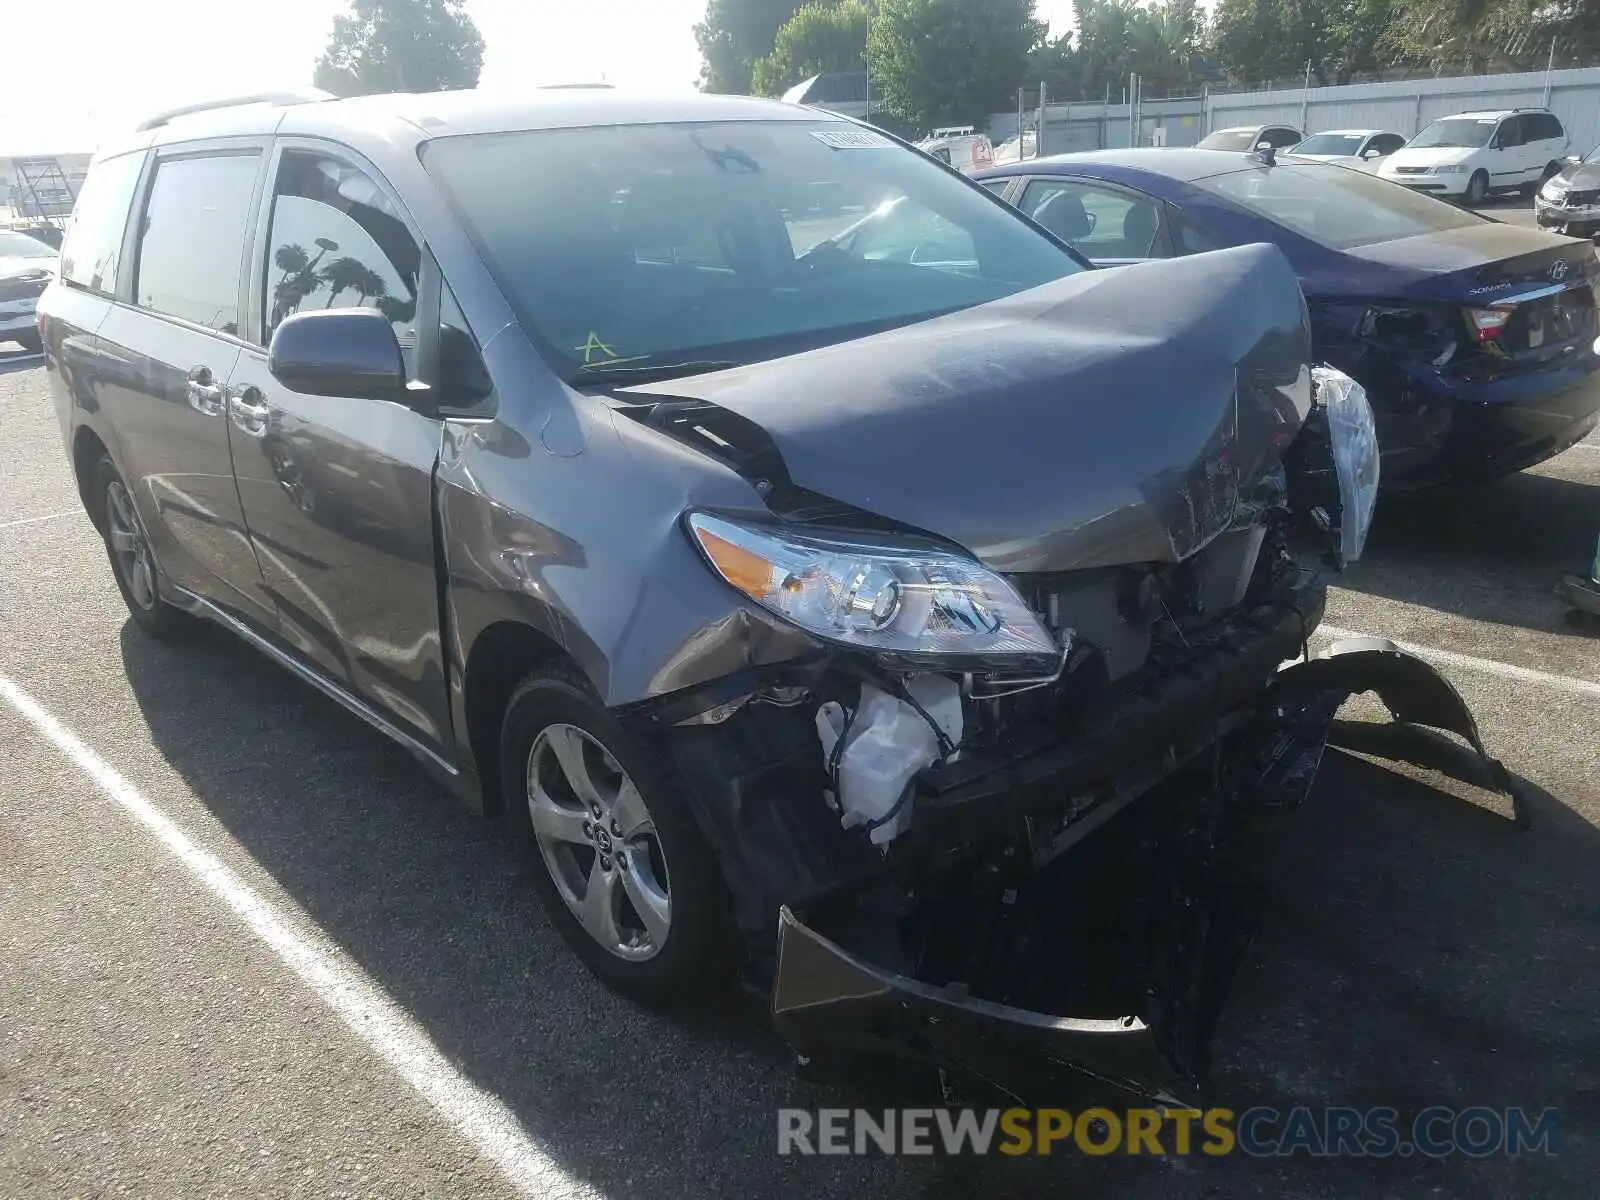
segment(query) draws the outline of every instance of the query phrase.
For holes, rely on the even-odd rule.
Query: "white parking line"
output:
[[[1502,662],[1419,645],[1395,639],[1388,639],[1401,649],[1427,661],[1525,683],[1535,684],[1584,696],[1600,697],[1600,683],[1513,665]],[[1375,636],[1324,624],[1317,629],[1317,635],[1335,639],[1356,638]]]
[[[0,522],[0,529],[5,529],[54,520],[73,515],[82,511],[82,509],[65,510],[41,516],[11,520]]]
[[[87,775],[107,798],[149,833],[217,898],[391,1068],[423,1097],[449,1124],[477,1148],[521,1194],[532,1197],[587,1197],[596,1193],[560,1168],[525,1134],[515,1116],[496,1099],[459,1074],[414,1022],[364,974],[348,965],[318,939],[295,931],[286,919],[213,855],[199,846],[162,811],[9,678],[0,675],[0,697]]]

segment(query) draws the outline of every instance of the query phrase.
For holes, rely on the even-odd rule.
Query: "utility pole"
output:
[[[1017,95],[1018,139],[1018,159],[1019,163],[1026,158],[1025,150],[1024,109],[1024,88],[1019,87]]]
[[[1312,60],[1308,59],[1306,63],[1299,128],[1302,135],[1307,134],[1307,126],[1310,85],[1312,69]]]
[[[1552,80],[1553,64],[1556,47],[1556,38],[1552,36],[1545,80],[1543,106],[1549,108],[1552,90]]]
[[[1047,88],[1046,81],[1041,80],[1040,86],[1038,118],[1036,137],[1036,158],[1043,156],[1046,120]]]

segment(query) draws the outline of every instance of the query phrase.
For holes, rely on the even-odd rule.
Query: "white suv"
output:
[[[1377,173],[1383,178],[1432,194],[1459,198],[1470,206],[1480,204],[1490,193],[1518,189],[1530,197],[1544,180],[1560,171],[1568,146],[1568,136],[1557,116],[1542,108],[1496,111],[1468,112],[1436,120],[1383,162]]]

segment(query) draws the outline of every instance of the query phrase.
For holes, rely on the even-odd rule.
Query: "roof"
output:
[[[1350,129],[1335,129],[1318,131],[1314,133],[1307,133],[1307,138],[1319,136],[1366,136],[1375,134],[1390,133],[1394,131],[1377,128],[1354,128]]]
[[[1055,155],[976,173],[976,178],[1044,169],[1047,173],[1052,163],[1067,167],[1076,164],[1092,164],[1146,171],[1186,182],[1217,175],[1250,169],[1256,164],[1238,152],[1192,148],[1162,148],[1140,147]]]
[[[1436,119],[1441,120],[1456,117],[1468,117],[1478,119],[1498,119],[1526,112],[1549,112],[1550,110],[1537,106],[1509,109],[1487,110],[1467,110]]]
[[[593,126],[694,121],[819,120],[818,111],[765,99],[697,93],[650,93],[599,87],[533,89],[509,95],[474,90],[420,94],[391,94],[284,104],[250,103],[215,107],[174,118],[150,131],[124,135],[101,147],[101,156],[135,148],[206,137],[274,134],[334,135],[358,131],[368,134],[384,129],[420,140],[464,134]]]

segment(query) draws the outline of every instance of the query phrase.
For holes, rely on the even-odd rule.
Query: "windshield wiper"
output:
[[[627,385],[668,380],[731,368],[740,364],[730,360],[683,360],[673,362],[633,365],[592,364],[580,367],[570,382],[579,386],[591,383],[602,383]]]

